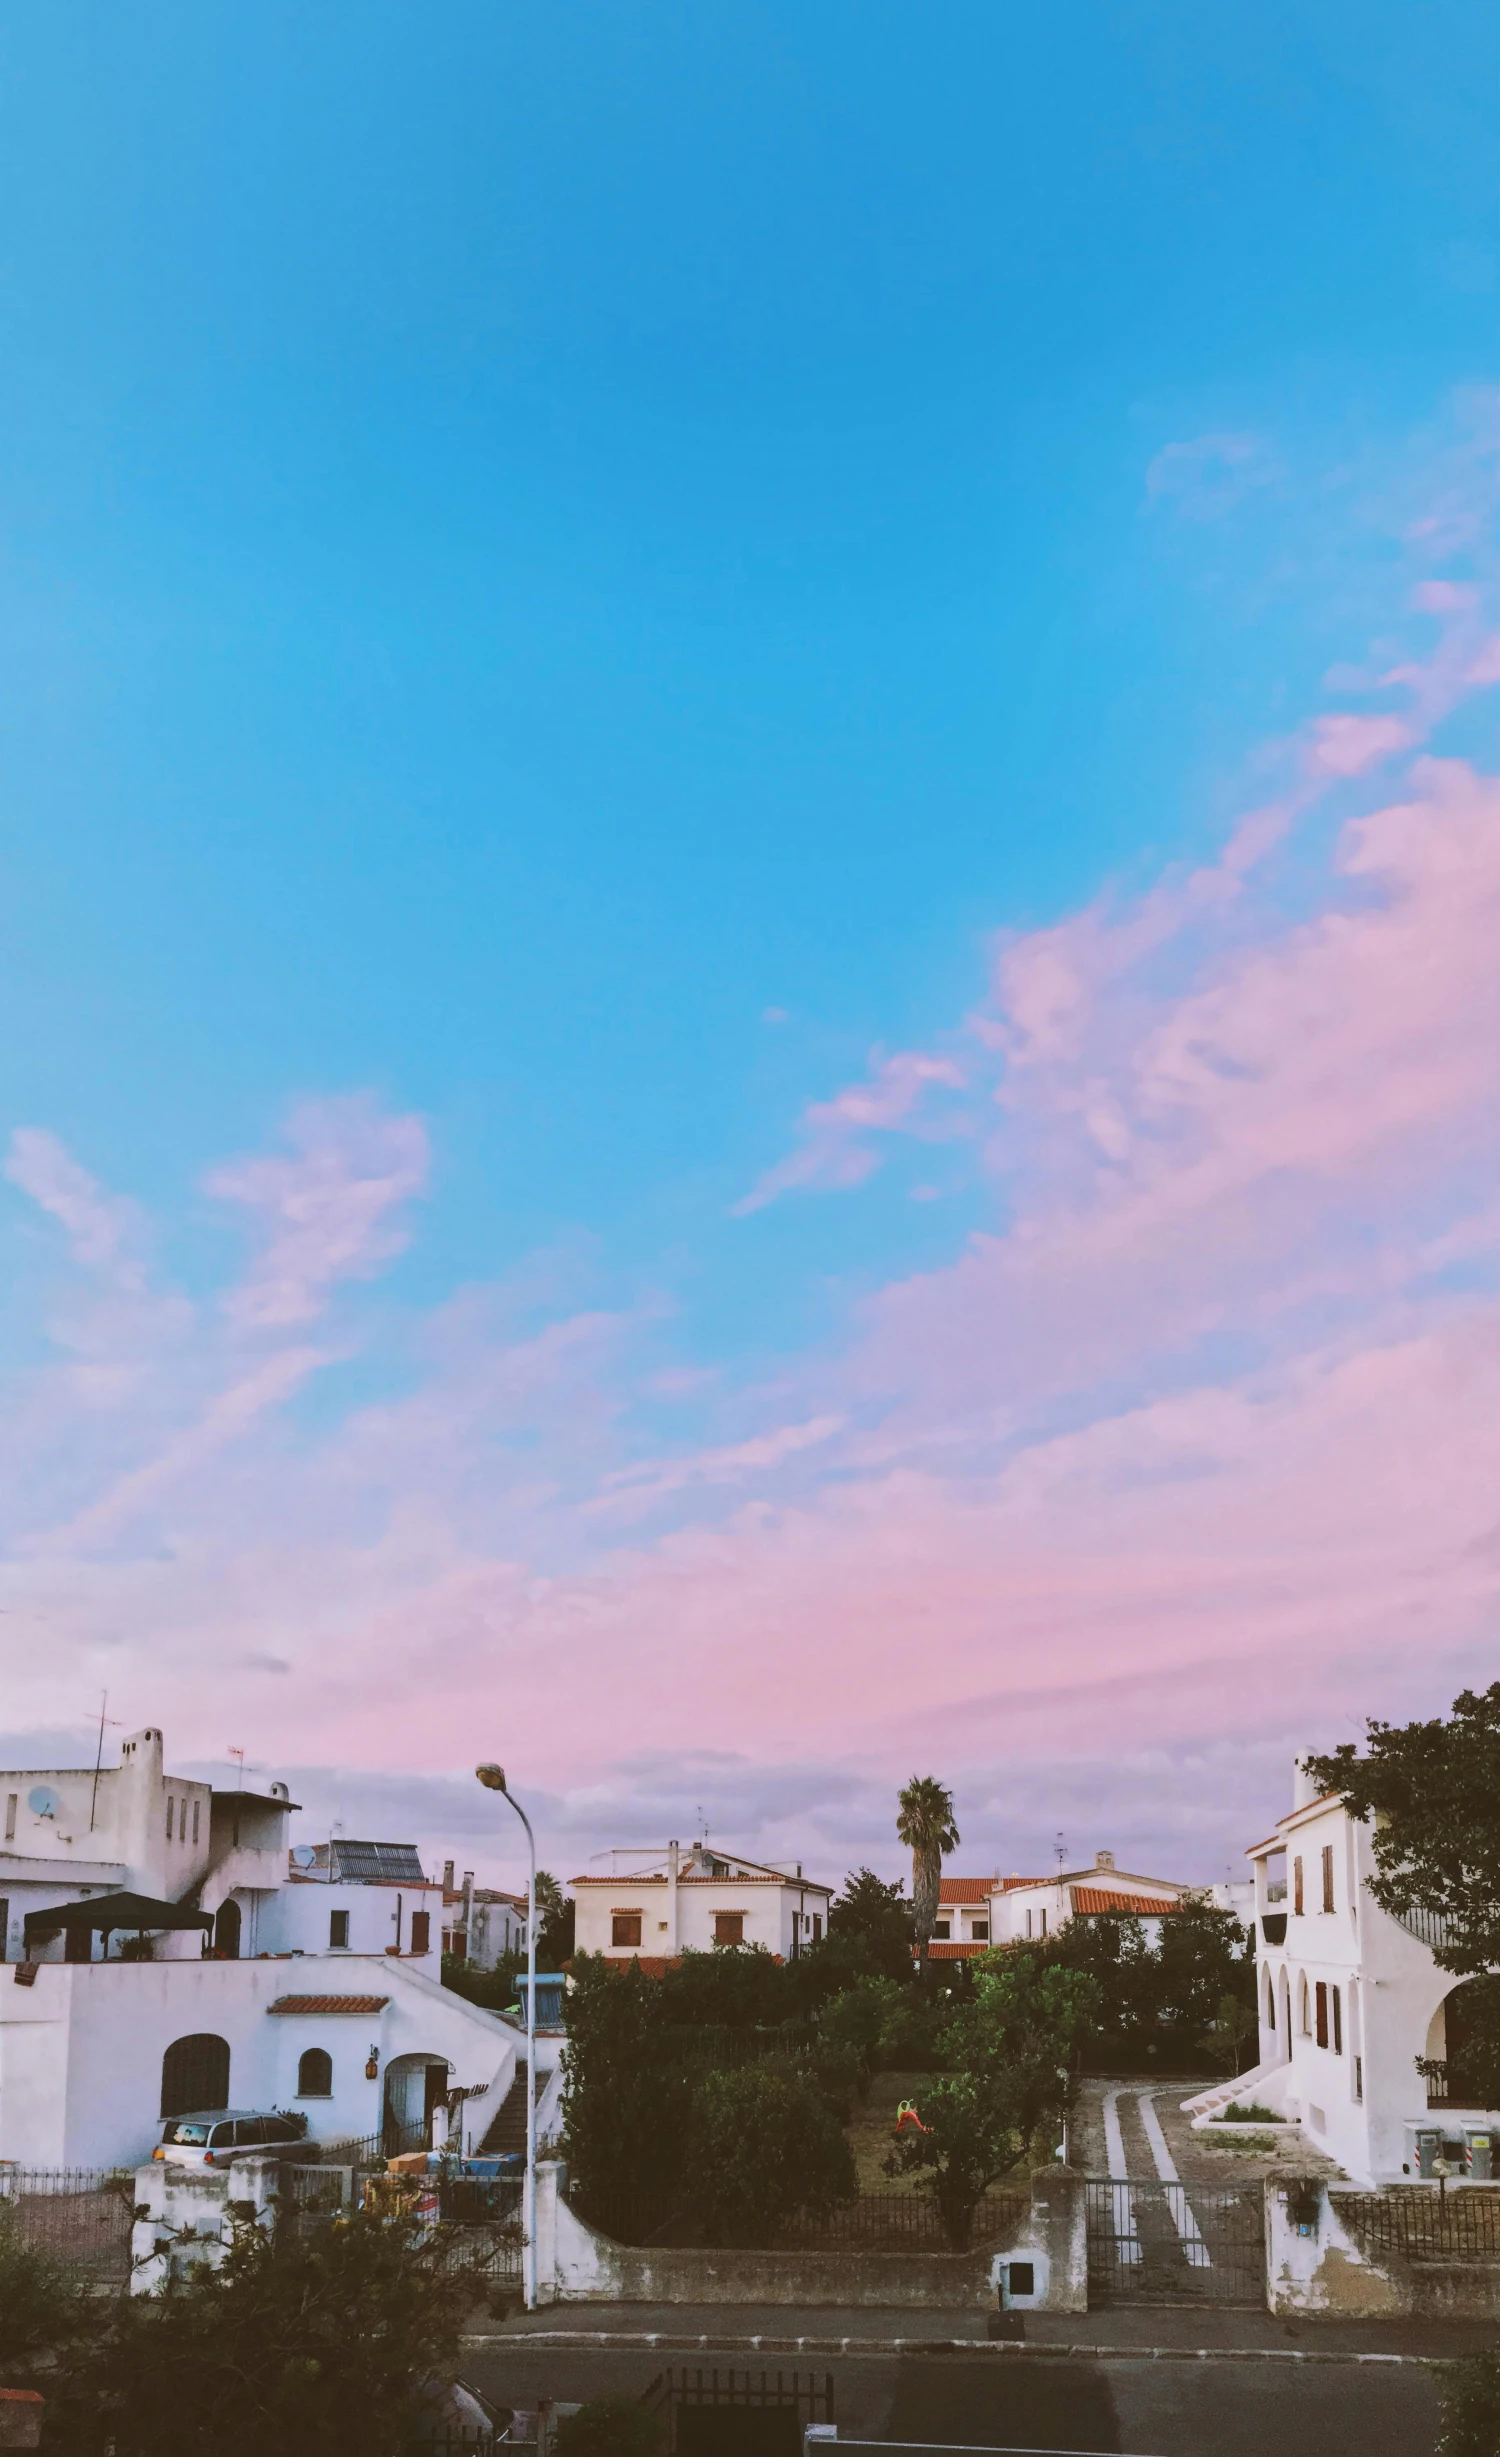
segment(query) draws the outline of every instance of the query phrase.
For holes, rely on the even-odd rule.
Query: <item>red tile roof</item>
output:
[[[267,2009],[268,2013],[275,2016],[372,2015],[382,2010],[390,2000],[384,1995],[319,1995],[288,1995],[277,1999]]]
[[[940,1880],[940,1904],[957,1905],[977,1905],[988,1902],[994,1890],[994,1878],[947,1877]]]
[[[1076,1885],[1071,1888],[1075,1914],[1088,1915],[1109,1912],[1129,1913],[1138,1916],[1156,1916],[1179,1911],[1182,1906],[1176,1899],[1132,1894],[1090,1886]]]
[[[990,1947],[983,1941],[940,1940],[934,1939],[928,1944],[928,1958],[934,1960],[954,1960],[968,1958],[987,1952]],[[918,1949],[913,1945],[913,1957]]]

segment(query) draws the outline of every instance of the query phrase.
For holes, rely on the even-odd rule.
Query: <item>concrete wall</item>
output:
[[[149,2163],[137,2171],[130,2288],[131,2294],[160,2293],[170,2280],[203,2265],[218,2267],[233,2243],[236,2225],[250,2221],[270,2232],[274,2222],[281,2175],[277,2161],[248,2158],[229,2172],[190,2171]]]
[[[1475,2261],[1437,2257],[1409,2259],[1393,2253],[1372,2251],[1361,2243],[1357,2221],[1340,2214],[1338,2189],[1318,2182],[1266,2184],[1267,2302],[1271,2312],[1351,2317],[1389,2316],[1500,2319],[1500,2261]]]
[[[1016,2308],[1086,2310],[1087,2267],[1082,2178],[1057,2171],[1034,2180],[1030,2207],[1012,2242],[965,2255],[861,2252],[767,2252],[623,2247],[581,2221],[561,2195],[565,2168],[550,2162],[538,2167],[536,2220],[540,2301],[900,2308],[993,2308],[1001,2301]],[[1032,2262],[1035,2284],[1031,2295],[1011,2296],[1007,2278],[1012,2259]]]

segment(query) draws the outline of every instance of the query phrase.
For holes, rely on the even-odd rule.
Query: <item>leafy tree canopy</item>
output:
[[[689,2201],[704,2224],[708,2242],[730,2246],[772,2245],[787,2219],[802,2212],[821,2214],[856,2195],[857,2181],[851,2151],[836,2118],[809,2079],[762,2064],[702,2076],[695,2093],[685,2177]]]
[[[1440,1966],[1466,1976],[1500,1971],[1500,1686],[1499,1682],[1482,1692],[1465,1691],[1455,1700],[1452,1716],[1397,1726],[1371,1719],[1363,1755],[1353,1743],[1303,1761],[1320,1790],[1339,1793],[1352,1815],[1372,1822],[1376,1875],[1369,1883],[1374,1898],[1392,1914],[1425,1909],[1447,1921],[1447,1941],[1433,1950]]]

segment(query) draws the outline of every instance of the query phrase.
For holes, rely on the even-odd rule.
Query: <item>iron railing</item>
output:
[[[1391,1916],[1411,1935],[1432,1949],[1442,1948],[1457,1940],[1459,1932],[1457,1923],[1444,1914],[1419,1908],[1392,1912]]]
[[[1414,2187],[1395,2187],[1382,2194],[1332,2192],[1330,2197],[1339,2217],[1366,2252],[1392,2254],[1415,2260],[1453,2258],[1500,2262],[1500,2196],[1481,2188],[1459,2188],[1441,2193]]]
[[[66,2169],[30,2169],[0,2163],[0,2227],[6,2241],[17,2242],[99,2285],[125,2284],[130,2274],[130,2238],[134,2218],[135,2182],[132,2170]]]
[[[923,2189],[870,2190],[825,2212],[802,2212],[764,2232],[763,2240],[742,2248],[755,2250],[944,2253],[952,2250],[935,2194]],[[624,2245],[724,2249],[719,2230],[707,2225],[671,2193],[595,2194],[570,2186],[569,2197],[578,2215],[601,2233]],[[977,2250],[1006,2240],[1029,2213],[1029,2192],[991,2188],[976,2205],[970,2231],[970,2247]]]

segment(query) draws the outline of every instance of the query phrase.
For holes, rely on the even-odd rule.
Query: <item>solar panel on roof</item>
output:
[[[339,1839],[334,1845],[336,1875],[345,1881],[369,1882],[424,1883],[424,1875],[417,1847],[413,1844]]]

